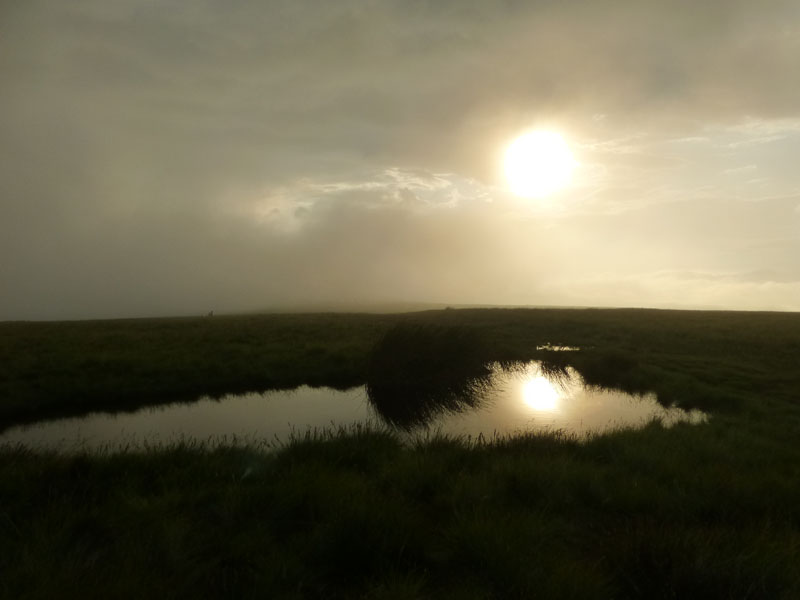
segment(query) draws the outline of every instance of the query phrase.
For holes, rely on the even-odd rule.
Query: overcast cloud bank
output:
[[[170,2],[81,0],[65,3],[34,1],[2,3],[0,19],[0,319],[194,314],[318,304],[423,301],[451,303],[667,306],[800,310],[800,21],[800,3],[787,1],[702,3],[685,1],[481,2]],[[538,125],[562,130],[580,163],[571,186],[542,202],[511,197],[499,172],[503,147],[516,133]]]

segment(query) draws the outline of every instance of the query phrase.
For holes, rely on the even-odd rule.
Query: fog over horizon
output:
[[[701,3],[679,0],[482,1],[420,0],[198,2],[8,0],[0,9],[0,320],[161,316],[339,306],[366,307],[408,303],[712,308],[738,310],[800,310],[800,5],[794,1]],[[569,185],[544,199],[526,199],[512,195],[502,173],[502,152],[513,138],[532,127],[557,130],[566,138],[578,163]]]

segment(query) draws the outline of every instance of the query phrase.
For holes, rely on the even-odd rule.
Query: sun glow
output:
[[[570,180],[576,163],[568,145],[560,134],[552,131],[534,130],[519,136],[507,148],[504,159],[504,169],[510,188],[514,194],[528,198],[543,198],[566,186]]]
[[[554,411],[558,408],[559,402],[559,393],[548,379],[540,375],[533,378],[525,382],[522,389],[522,393],[524,402],[533,409],[539,411]]]

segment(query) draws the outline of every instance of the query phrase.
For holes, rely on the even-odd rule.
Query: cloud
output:
[[[85,0],[57,4],[32,0],[3,5],[0,21],[0,251],[6,259],[0,267],[0,316],[84,316],[238,309],[318,299],[392,299],[530,303],[554,303],[552,289],[562,280],[577,281],[611,263],[622,273],[664,269],[749,272],[769,266],[791,274],[797,269],[796,220],[789,219],[800,185],[794,158],[800,148],[800,90],[793,77],[800,48],[797,3],[779,0],[718,3],[594,0],[566,3],[367,0],[326,3],[298,1],[177,3]],[[509,198],[500,176],[500,153],[509,137],[534,124],[558,127],[573,141],[581,166],[574,186],[540,207]],[[734,169],[757,168],[758,181]]]
[[[535,234],[531,224],[509,224],[506,216],[478,205],[460,210],[442,208],[420,212],[409,211],[402,205],[383,202],[377,197],[371,200],[320,201],[308,207],[293,228],[266,226],[242,214],[210,217],[202,214],[181,221],[125,219],[91,231],[66,231],[49,245],[32,245],[18,263],[26,268],[2,273],[14,293],[3,298],[1,318],[22,317],[128,316],[146,314],[202,314],[213,308],[218,311],[266,309],[270,307],[345,302],[359,303],[406,300],[478,302],[487,297],[499,297],[516,287],[527,293],[537,289],[546,265],[546,242]]]
[[[612,273],[600,274],[588,279],[565,282],[553,291],[560,303],[582,306],[587,304],[584,298],[592,298],[590,305],[629,307],[649,307],[687,309],[765,310],[798,311],[797,297],[800,292],[800,279],[777,281],[758,277],[754,280],[742,273],[688,272],[667,272],[645,272],[623,277]]]

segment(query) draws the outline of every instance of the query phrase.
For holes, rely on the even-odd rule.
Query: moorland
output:
[[[0,447],[0,595],[11,598],[93,597],[458,598],[800,598],[800,314],[612,309],[450,309],[406,314],[286,314],[102,321],[0,323],[0,428],[100,410],[112,412],[239,391],[287,389],[303,384],[343,388],[366,383],[375,346],[399,324],[455,328],[481,336],[487,357],[497,361],[556,360],[547,346],[581,347],[556,358],[579,371],[587,383],[637,393],[654,392],[663,404],[702,409],[710,416],[706,423],[622,429],[582,439],[557,431],[475,441],[432,435],[408,445],[388,428],[369,426],[300,435],[280,445],[211,446],[190,440],[170,445],[65,453],[15,446]]]

